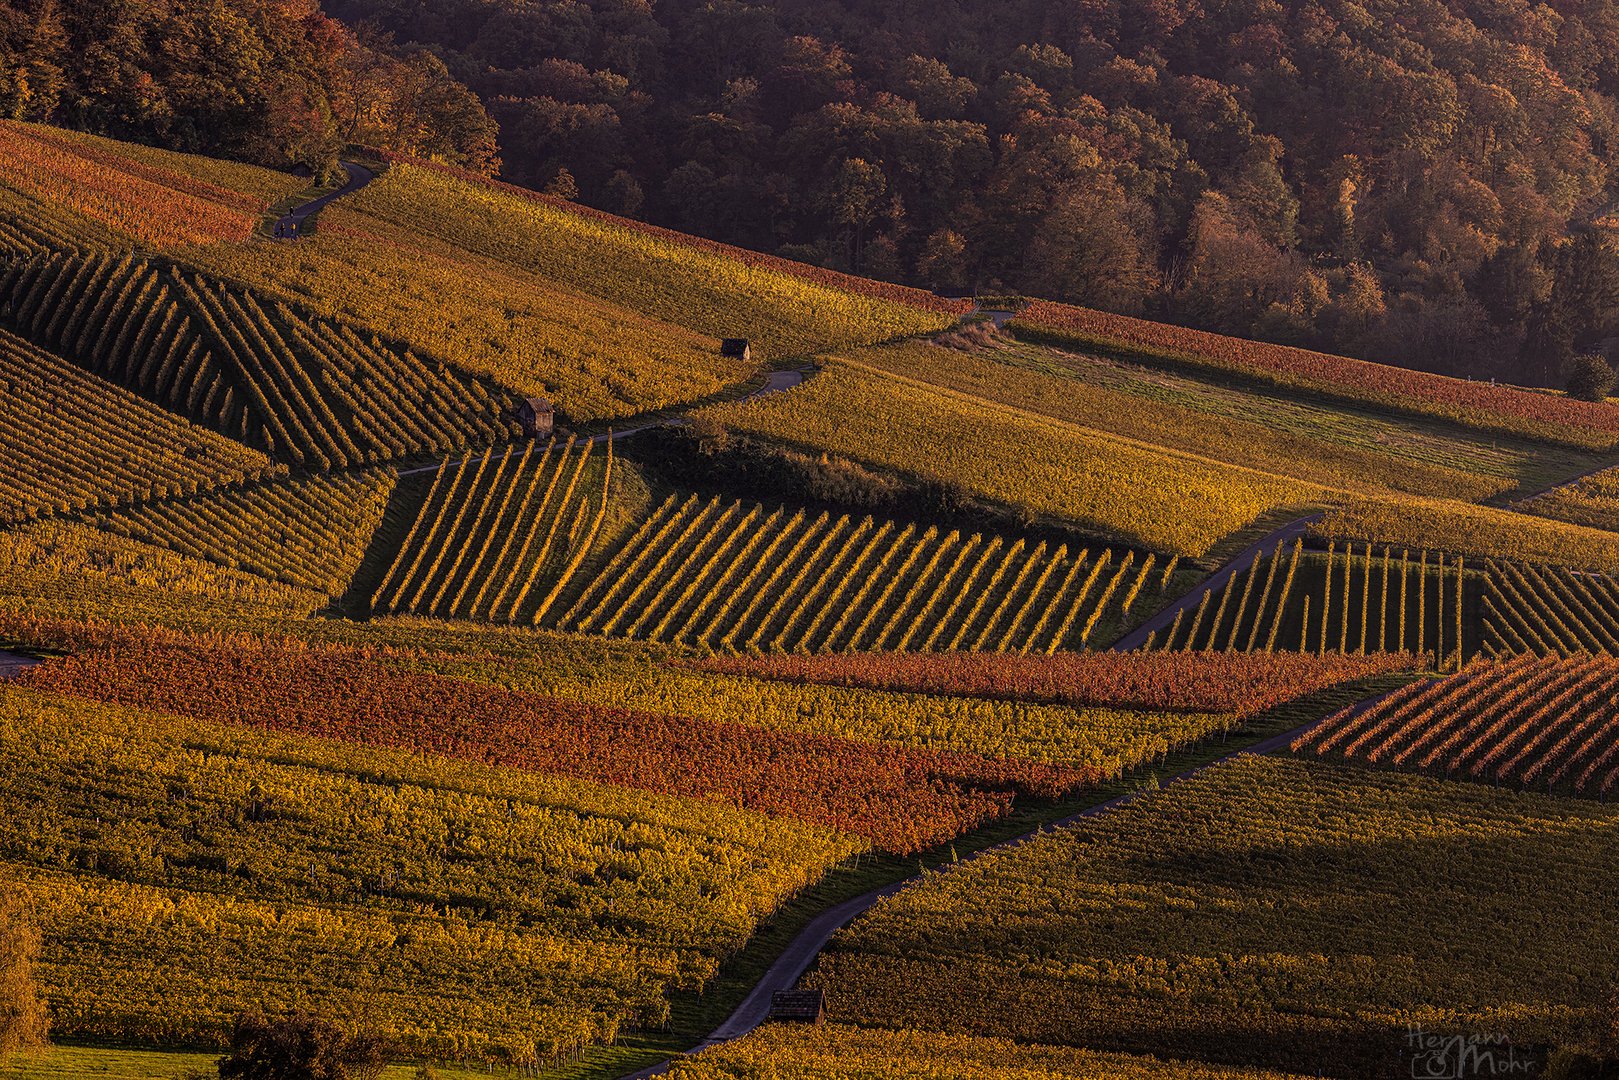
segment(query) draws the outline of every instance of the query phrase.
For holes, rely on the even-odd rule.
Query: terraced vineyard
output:
[[[7,332],[0,330],[0,423],[8,433],[7,453],[0,455],[0,519],[12,521],[38,514],[187,493],[257,475],[272,465],[264,456],[175,416]]]
[[[1167,584],[1154,555],[1071,549],[1067,546],[876,519],[693,497],[667,499],[568,611],[555,621],[555,628],[727,649],[802,652],[951,650],[1047,653],[1088,644],[1106,614],[1129,614],[1144,593]]]
[[[1475,780],[1546,788],[1607,797],[1619,782],[1619,661],[1609,658],[1572,661],[1527,658],[1503,664],[1481,664],[1451,678],[1413,684],[1362,710],[1344,710],[1293,743],[1295,751]]]
[[[125,537],[293,585],[337,596],[348,587],[382,518],[395,479],[392,469],[373,469],[353,473],[320,475],[145,506],[134,510],[103,515],[97,521],[98,527]]]
[[[511,432],[492,387],[404,349],[366,338],[341,323],[305,316],[280,303],[158,262],[137,258],[49,256],[24,260],[0,272],[0,309],[21,334],[180,414],[294,464],[328,470],[459,448],[506,438]]]
[[[1229,579],[1223,588],[1205,593],[1197,607],[1179,612],[1169,629],[1150,637],[1147,648],[1232,651],[1285,650],[1322,653],[1427,652],[1454,664],[1459,641],[1465,657],[1475,652],[1465,560],[1450,556],[1367,545],[1330,546],[1325,553],[1306,552],[1300,540],[1278,546]]]
[[[404,613],[508,622],[540,622],[551,612],[594,545],[607,512],[613,477],[613,443],[606,439],[605,464],[593,485],[584,483],[596,443],[571,439],[564,445],[531,443],[521,451],[483,453],[440,468],[403,544],[370,598],[374,614]]]

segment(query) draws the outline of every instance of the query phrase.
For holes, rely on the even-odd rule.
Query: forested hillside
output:
[[[330,0],[331,12],[442,50],[451,71],[480,94],[499,126],[506,178],[733,243],[914,284],[991,286],[1457,373],[1561,385],[1565,361],[1615,333],[1615,271],[1600,237],[1578,235],[1604,217],[1619,85],[1619,7],[1610,0],[1482,3],[1477,0],[1236,0],[953,0],[943,3],[798,0]]]
[[[477,99],[426,49],[396,49],[388,39],[355,32],[321,12],[317,0],[220,0],[197,4],[173,4],[158,0],[0,0],[0,118],[50,122],[177,150],[209,153],[276,167],[297,163],[319,171],[330,170],[344,144],[358,143],[431,156],[487,171],[495,168],[494,126]]]

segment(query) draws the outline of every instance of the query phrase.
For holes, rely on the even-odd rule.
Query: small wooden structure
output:
[[[550,401],[542,397],[527,397],[520,401],[515,411],[515,416],[522,429],[525,436],[532,438],[548,438],[552,436],[554,424],[554,407]]]
[[[727,338],[722,340],[721,349],[721,356],[728,358],[735,358],[747,362],[751,361],[751,345],[749,340],[744,338]]]
[[[826,1022],[824,993],[821,989],[776,991],[772,996],[771,1008],[768,1019],[774,1022],[808,1023],[819,1025]]]

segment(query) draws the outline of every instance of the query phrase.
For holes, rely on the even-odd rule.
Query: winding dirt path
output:
[[[348,178],[345,184],[338,189],[294,207],[280,217],[276,222],[272,232],[274,238],[280,240],[294,240],[303,235],[306,221],[332,202],[356,192],[371,182],[375,177],[373,171],[357,163],[351,162],[339,162]]]
[[[8,680],[16,678],[28,669],[43,662],[39,659],[21,654],[7,651],[0,650],[0,680]]]

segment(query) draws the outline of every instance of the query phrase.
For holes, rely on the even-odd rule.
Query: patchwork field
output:
[[[1619,783],[1619,516],[1611,513],[1619,408],[1033,302],[1001,333],[973,305],[681,235],[398,156],[288,242],[263,226],[309,192],[284,174],[0,120],[0,419],[8,454],[0,483],[0,900],[0,962],[25,917],[42,936],[31,971],[61,1046],[0,1063],[0,1077],[196,1080],[245,1009],[306,1010],[384,1039],[401,1063],[381,1075],[614,1080],[701,1042],[752,989],[781,990],[784,949],[826,995],[829,1026],[771,1026],[673,1064],[680,1078],[1282,1080],[1410,1075],[1413,1033],[1485,1034],[1537,1055],[1596,1044],[1612,982],[1619,848],[1606,798]],[[556,405],[555,438],[520,439],[513,406],[529,394]],[[811,930],[843,904],[862,911],[823,953]],[[728,337],[749,338],[751,357],[720,355]]]
[[[724,952],[741,944],[758,915],[859,845],[820,829],[709,804],[400,752],[89,704],[32,689],[0,693],[0,752],[6,760],[0,876],[33,898],[47,941],[41,971],[59,1036],[216,1045],[236,1011],[295,989],[305,1004],[339,1012],[351,1006],[350,987],[363,987],[372,1021],[418,1054],[546,1060],[664,1014],[663,987],[702,979]],[[617,889],[597,890],[596,881],[619,880]],[[324,854],[340,841],[343,859]],[[536,1024],[536,999],[549,1001]]]

